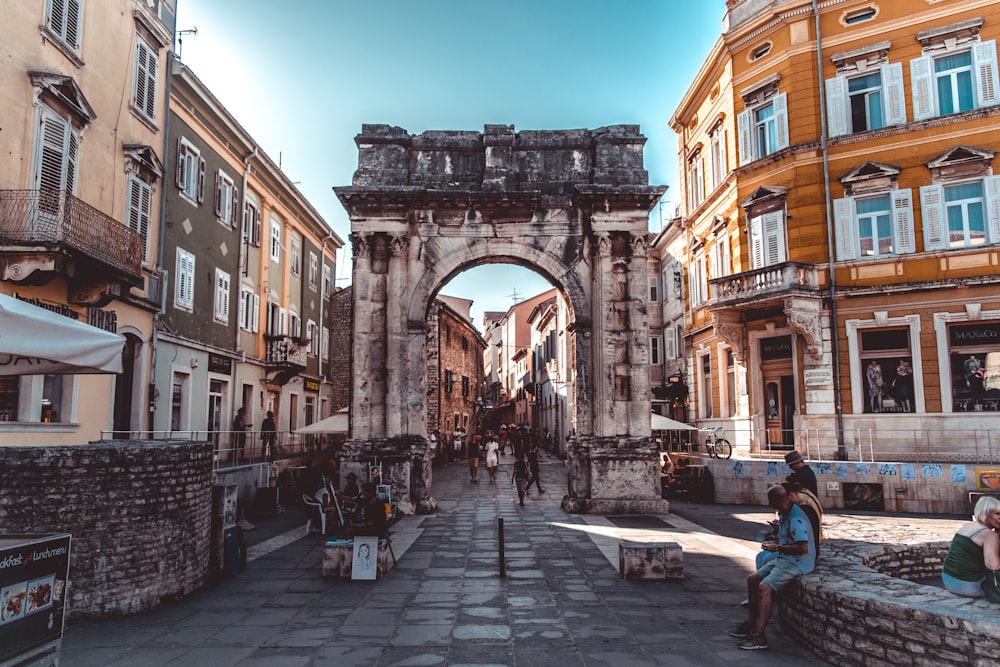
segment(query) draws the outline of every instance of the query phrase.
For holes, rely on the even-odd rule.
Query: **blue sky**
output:
[[[180,57],[292,179],[347,245],[340,257],[338,285],[350,284],[349,220],[331,188],[350,184],[358,160],[354,139],[365,122],[397,125],[414,134],[429,130],[482,130],[485,124],[513,124],[516,130],[595,128],[617,124],[638,124],[646,138],[645,161],[652,185],[668,185],[666,209],[673,210],[677,180],[676,135],[668,128],[668,120],[721,31],[724,0],[255,0],[178,0],[178,30],[197,28],[198,34],[181,35]],[[472,269],[455,278],[442,292],[474,300],[473,317],[479,326],[483,310],[507,310],[514,290],[524,299],[551,287],[545,280],[528,270],[502,264]],[[652,229],[657,231],[659,216],[653,215]]]

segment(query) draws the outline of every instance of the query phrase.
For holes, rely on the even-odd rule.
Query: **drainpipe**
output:
[[[837,443],[837,460],[847,460],[847,454],[844,440],[842,398],[840,374],[839,330],[837,308],[836,291],[835,254],[834,248],[832,207],[827,136],[825,87],[823,73],[821,23],[817,0],[812,0],[812,7],[815,19],[818,86],[819,92],[821,132],[821,149],[823,160],[825,205],[826,209],[829,277],[830,282],[829,291],[831,314],[831,338]]]

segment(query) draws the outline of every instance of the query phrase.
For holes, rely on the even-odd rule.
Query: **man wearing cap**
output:
[[[806,464],[802,455],[797,451],[793,450],[785,455],[785,463],[794,471],[786,479],[791,482],[798,482],[803,489],[808,489],[814,494],[818,496],[818,484],[815,472]]]

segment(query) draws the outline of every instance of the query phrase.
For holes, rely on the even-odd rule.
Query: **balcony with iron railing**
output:
[[[777,301],[785,297],[804,293],[813,294],[819,291],[819,272],[816,266],[794,262],[786,262],[736,274],[709,280],[709,308],[715,310],[737,306],[759,307],[771,301]]]
[[[307,365],[307,346],[300,343],[299,339],[287,336],[269,336],[265,336],[266,346],[265,367],[268,373],[272,373],[268,380],[272,383],[282,385],[305,369]]]
[[[40,189],[36,190],[0,190],[0,259],[7,261],[13,255],[23,258],[30,255],[51,256],[38,264],[38,268],[72,276],[93,276],[137,286],[143,283],[142,266],[145,248],[143,236],[66,191]]]

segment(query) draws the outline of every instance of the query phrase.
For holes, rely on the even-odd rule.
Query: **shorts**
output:
[[[767,584],[773,591],[778,592],[782,590],[797,577],[803,572],[792,562],[785,558],[774,558],[764,563],[757,571],[757,575],[763,577],[763,582]]]
[[[957,595],[973,598],[982,598],[985,594],[982,587],[983,579],[973,582],[958,579],[946,573],[942,572],[942,580],[945,588],[950,592]]]

